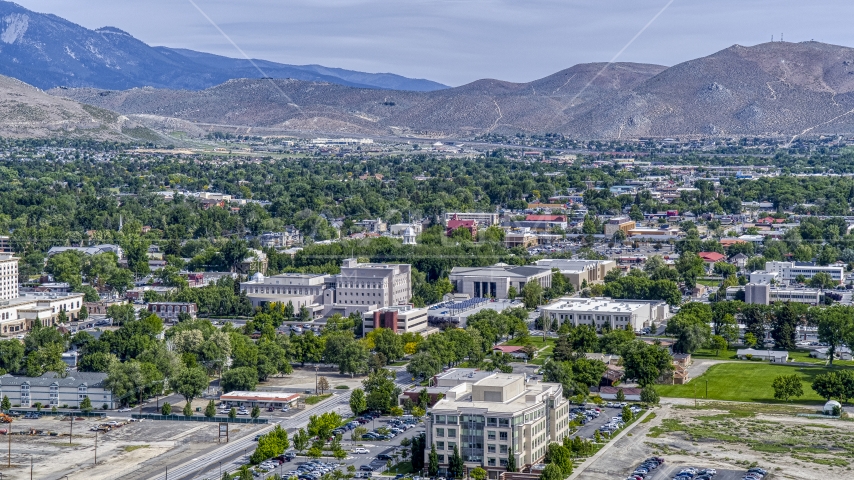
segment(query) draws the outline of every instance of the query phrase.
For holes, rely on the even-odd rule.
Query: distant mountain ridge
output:
[[[90,30],[54,15],[37,13],[10,2],[0,1],[0,74],[6,75],[43,89],[58,87],[87,87],[121,90],[147,86],[170,89],[202,90],[236,78],[261,78],[261,74],[248,60],[231,58],[189,50],[164,47],[151,47],[119,28],[109,27]],[[290,78],[308,81],[321,81],[354,87],[419,91],[429,91],[448,88],[440,83],[422,79],[412,79],[389,73],[374,74],[312,65],[301,66],[281,64],[262,60],[254,60],[267,77]]]
[[[792,43],[774,42],[748,47],[736,45],[713,54],[669,67],[633,63],[581,64],[527,84],[487,79],[454,88],[428,92],[359,89],[325,82],[275,80],[275,88],[268,81],[239,79],[196,92],[152,89],[109,91],[90,89],[56,90],[50,92],[126,114],[146,114],[198,123],[329,133],[390,135],[422,134],[462,138],[485,133],[560,133],[574,138],[613,139],[678,136],[683,137],[769,136],[794,138],[801,135],[854,134],[854,48],[812,42]]]

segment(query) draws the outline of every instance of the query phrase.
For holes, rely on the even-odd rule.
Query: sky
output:
[[[15,0],[20,5],[37,12],[54,14],[91,29],[107,26],[119,27],[148,44],[190,49],[239,58],[244,55],[287,64],[314,64],[368,72],[389,72],[415,78],[426,78],[455,87],[484,77],[519,82],[535,80],[580,63],[616,60],[671,65],[716,52],[735,44],[750,45],[781,39],[792,42],[814,40],[854,47],[854,33],[847,21],[854,13],[854,2],[845,0],[374,0]],[[198,10],[202,10],[220,29],[215,28]],[[232,39],[238,50],[219,30]]]

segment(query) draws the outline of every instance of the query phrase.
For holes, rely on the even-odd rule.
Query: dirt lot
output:
[[[17,420],[12,423],[12,436],[0,435],[0,470],[3,474],[3,479],[29,479],[31,457],[33,466],[33,479],[58,479],[68,474],[70,478],[85,478],[89,480],[105,480],[118,478],[148,469],[158,469],[164,458],[188,458],[215,445],[217,438],[217,424],[174,422],[134,422],[98,435],[97,455],[98,465],[94,465],[95,455],[95,433],[89,429],[108,420],[94,419],[74,420],[74,436],[69,444],[70,421],[51,417],[44,417],[37,420]],[[251,434],[260,427],[252,425],[234,425],[230,430],[231,439]],[[11,439],[11,468],[7,467],[7,446]],[[30,429],[41,430],[44,434],[29,434]],[[53,437],[47,432],[59,434]]]
[[[690,402],[677,401],[654,410],[656,416],[646,423],[639,424],[577,477],[584,480],[624,478],[642,460],[654,455],[663,456],[669,465],[696,466],[744,472],[748,467],[759,466],[771,472],[770,479],[801,479],[805,480],[849,478],[854,447],[854,422],[821,418],[805,418],[796,415],[815,413],[815,409],[794,406],[725,402],[701,402],[697,408]]]
[[[297,391],[310,390],[314,391],[315,387],[315,369],[311,367],[295,368],[292,374],[282,377],[269,377],[267,381],[258,387],[278,389],[277,388],[288,391]],[[339,374],[337,368],[331,367],[321,367],[317,374],[318,377],[326,377],[329,382],[331,388],[341,385],[345,385],[352,389],[362,387],[363,376],[357,376],[353,378],[349,375],[343,375]]]

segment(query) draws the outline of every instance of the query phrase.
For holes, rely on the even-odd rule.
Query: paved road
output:
[[[207,453],[176,466],[169,466],[169,478],[175,480],[205,479],[218,474],[221,462],[223,471],[233,472],[247,461],[246,455],[250,455],[254,450],[255,446],[254,435],[248,435],[240,439],[232,441]],[[263,434],[273,429],[277,424],[290,432],[306,426],[310,416],[327,411],[335,411],[343,416],[350,416],[349,403],[351,391],[340,393],[335,392],[334,396],[315,407],[298,413],[290,417],[275,421],[257,432]],[[411,377],[402,368],[397,368],[395,382],[399,387],[404,388],[412,384]],[[163,474],[152,477],[152,480],[166,480],[165,465]]]

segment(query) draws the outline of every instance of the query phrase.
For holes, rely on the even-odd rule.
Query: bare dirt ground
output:
[[[269,377],[267,381],[260,385],[258,389],[268,389],[288,391],[298,391],[309,390],[314,391],[316,378],[316,373],[313,367],[294,368],[293,373],[282,377]],[[340,385],[346,386],[352,389],[362,387],[362,381],[365,377],[339,374],[337,368],[331,367],[321,367],[317,372],[317,377],[325,377],[328,381],[332,389]]]
[[[624,478],[643,460],[654,455],[665,457],[668,465],[692,466],[743,471],[752,466],[758,466],[771,472],[769,479],[801,479],[806,480],[851,478],[851,466],[854,450],[854,422],[828,418],[801,417],[796,415],[814,413],[816,409],[796,406],[722,402],[701,402],[696,408],[692,402],[677,401],[653,410],[656,416],[646,423],[638,424],[629,434],[620,439],[600,458],[579,475],[577,479],[590,480]]]
[[[36,420],[16,420],[12,425],[13,434],[0,436],[0,470],[3,479],[29,479],[32,460],[32,479],[59,479],[69,474],[69,479],[105,480],[121,478],[127,474],[149,468],[157,468],[165,458],[188,458],[217,445],[217,424],[199,424],[179,422],[134,422],[98,435],[97,454],[98,465],[95,465],[95,432],[88,429],[110,419],[97,419],[75,420],[73,438],[69,438],[70,421],[49,417]],[[254,425],[234,425],[229,432],[233,438],[251,434],[260,426]],[[56,433],[56,436],[23,434],[31,429]],[[7,466],[10,441],[11,439],[11,468]]]

